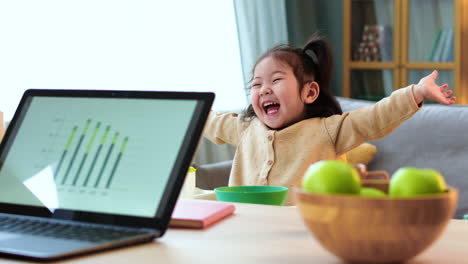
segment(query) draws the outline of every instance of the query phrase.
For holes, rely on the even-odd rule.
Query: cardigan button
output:
[[[267,164],[270,165],[274,164],[273,163],[273,160],[268,160]]]
[[[273,140],[273,136],[271,135],[269,135],[268,138],[269,141],[272,141]]]

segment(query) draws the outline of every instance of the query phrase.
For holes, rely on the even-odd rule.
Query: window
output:
[[[215,110],[232,110],[244,108],[246,104],[233,3],[231,0],[181,0],[163,1],[141,0],[89,0],[73,1],[51,0],[17,0],[0,2],[0,95],[0,111],[4,112],[5,120],[11,119],[24,90],[31,88],[76,89],[111,89],[212,91],[216,92]]]

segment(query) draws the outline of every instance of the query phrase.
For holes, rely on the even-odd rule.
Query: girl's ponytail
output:
[[[312,65],[315,76],[314,76],[316,81],[322,89],[329,90],[331,83],[331,78],[333,67],[333,57],[331,48],[329,42],[323,37],[315,33],[306,44],[303,48],[303,51],[310,61]]]
[[[312,72],[314,76],[315,81],[319,84],[320,90],[319,96],[314,103],[306,106],[307,110],[308,118],[315,117],[327,117],[336,114],[342,114],[342,110],[336,99],[331,93],[331,79],[333,68],[333,59],[332,50],[330,44],[326,38],[317,34],[314,34],[302,49],[304,55],[307,59],[304,65],[304,73]]]

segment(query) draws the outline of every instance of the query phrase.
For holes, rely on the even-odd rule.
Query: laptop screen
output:
[[[153,217],[163,196],[168,181],[189,128],[190,123],[196,112],[198,100],[194,99],[189,100],[171,99],[62,97],[48,96],[28,97],[23,104],[21,111],[1,157],[0,178],[0,203],[6,203],[45,207],[52,212],[57,209],[64,209],[122,215]]]

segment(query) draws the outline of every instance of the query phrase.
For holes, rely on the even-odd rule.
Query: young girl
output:
[[[276,46],[259,58],[252,71],[251,92],[251,102],[244,114],[230,114],[211,113],[204,131],[205,137],[218,144],[230,144],[237,147],[230,175],[229,185],[276,185],[290,187],[300,187],[303,174],[311,163],[327,159],[339,159],[341,155],[363,143],[381,138],[389,134],[403,122],[408,119],[420,109],[424,99],[436,101],[442,104],[449,105],[455,103],[455,97],[448,97],[452,94],[447,85],[438,86],[435,82],[437,71],[421,79],[418,84],[399,89],[372,106],[343,113],[335,98],[330,94],[330,78],[332,71],[332,57],[330,45],[323,37],[314,36],[302,49],[285,45]],[[292,195],[288,195],[287,204],[293,203]]]

